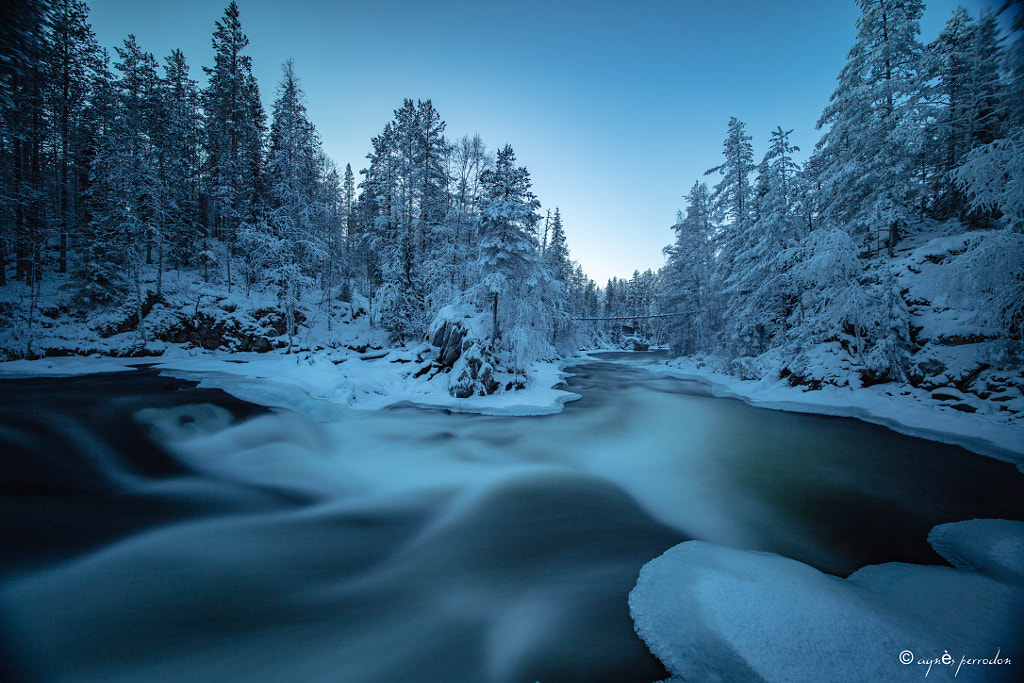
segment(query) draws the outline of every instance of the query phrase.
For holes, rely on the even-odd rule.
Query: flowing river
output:
[[[769,411],[710,395],[704,385],[650,374],[638,366],[660,358],[656,354],[605,354],[574,367],[566,388],[583,396],[553,416],[488,417],[406,406],[373,413],[323,405],[316,421],[299,412],[267,409],[148,370],[73,378],[5,380],[0,403],[0,681],[485,681],[489,682],[656,681],[668,675],[633,631],[626,600],[642,565],[687,538],[778,553],[839,576],[882,561],[944,564],[925,541],[930,528],[940,523],[978,518],[1024,519],[1024,475],[1005,463],[854,420]]]

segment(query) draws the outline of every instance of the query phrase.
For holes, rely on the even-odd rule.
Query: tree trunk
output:
[[[157,245],[157,265],[156,298],[162,298],[162,285],[164,266],[164,257],[163,240],[161,239]]]
[[[498,323],[498,300],[499,294],[496,292],[493,293],[492,308],[492,340],[496,342],[500,337],[500,333]]]
[[[900,238],[899,221],[895,219],[890,226],[889,245],[888,249],[890,258],[894,256],[896,246]]]
[[[138,325],[137,329],[140,345],[144,345],[146,341],[144,326],[144,301],[142,296],[141,279],[141,265],[139,256],[136,252],[132,257],[134,263],[132,264],[133,270],[132,275],[133,287],[135,291],[136,307],[136,312]]]
[[[228,293],[230,294],[232,289],[231,262],[232,248],[231,250],[230,240],[225,241],[226,263],[227,287]]]

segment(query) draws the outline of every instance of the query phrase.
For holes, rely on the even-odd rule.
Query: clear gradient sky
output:
[[[269,112],[285,60],[292,57],[307,98],[307,108],[328,153],[340,167],[364,168],[371,137],[378,135],[405,98],[431,100],[446,122],[448,139],[479,133],[492,152],[508,142],[530,172],[542,209],[560,207],[573,257],[596,282],[663,265],[662,248],[674,239],[670,228],[694,180],[718,181],[702,172],[720,163],[721,146],[729,116],[740,118],[754,137],[755,163],[763,156],[770,131],[781,124],[806,156],[820,135],[814,126],[832,91],[856,33],[857,5],[851,0],[506,0],[498,4],[483,0],[341,0],[237,0],[262,98]],[[161,62],[175,48],[183,49],[195,79],[206,84],[201,67],[212,65],[211,35],[229,0],[89,0],[90,20],[101,45],[112,50],[130,33]],[[921,40],[932,41],[958,3],[975,14],[993,0],[927,0]]]

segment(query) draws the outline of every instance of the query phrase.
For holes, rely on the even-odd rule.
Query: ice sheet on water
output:
[[[80,357],[58,357],[33,360],[16,360],[0,362],[0,377],[12,378],[25,377],[61,377],[112,372],[121,372],[133,369],[129,365],[139,363],[141,359],[127,359]]]
[[[1021,641],[1020,614],[1024,613],[1024,578],[1017,554],[1024,536],[1024,523],[1001,520],[976,520],[937,527],[930,538],[938,550],[961,567],[977,567],[980,571],[898,563],[869,566],[843,580],[779,555],[739,550],[697,541],[683,542],[644,566],[628,602],[637,632],[674,675],[687,680],[755,680],[780,681],[861,680],[921,680],[926,666],[918,661],[940,659],[948,652],[951,660],[990,658]],[[1015,672],[970,664],[961,667],[956,680],[998,680]]]

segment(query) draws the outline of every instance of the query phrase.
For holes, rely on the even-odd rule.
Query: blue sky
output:
[[[528,168],[543,209],[561,207],[572,254],[598,283],[663,264],[661,249],[674,238],[670,228],[694,180],[718,181],[702,172],[720,163],[721,143],[730,116],[746,122],[759,161],[772,129],[783,125],[806,155],[820,136],[813,127],[835,86],[835,79],[856,36],[857,5],[851,0],[634,0],[630,2],[527,0],[504,2],[365,0],[361,2],[310,0],[237,0],[265,105],[272,103],[284,60],[292,58],[307,98],[308,110],[328,153],[342,169],[349,162],[358,175],[371,143],[405,98],[431,99],[446,123],[449,139],[479,133],[492,151],[511,143],[521,164]],[[89,0],[91,22],[101,44],[111,49],[131,33],[161,61],[174,48],[183,49],[196,80],[206,83],[201,67],[212,63],[211,35],[229,0],[177,0],[171,4],[127,0]],[[927,0],[921,39],[934,39],[957,3],[976,13],[992,0]]]

